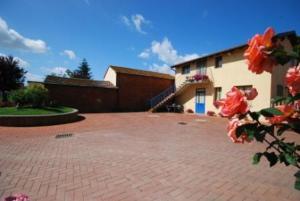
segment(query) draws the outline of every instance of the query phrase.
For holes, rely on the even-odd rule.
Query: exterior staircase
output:
[[[149,112],[154,112],[161,107],[165,105],[165,103],[166,103],[173,98],[178,94],[185,90],[190,84],[189,82],[185,81],[176,89],[175,90],[175,85],[172,86],[167,89],[156,96],[150,99],[150,107]]]
[[[175,92],[175,85],[172,85],[172,86],[168,88],[156,96],[150,99],[150,107],[149,112],[153,112],[155,111],[163,105],[174,96]]]

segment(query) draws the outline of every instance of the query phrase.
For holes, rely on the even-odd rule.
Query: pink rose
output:
[[[249,70],[257,74],[261,74],[264,70],[271,73],[274,65],[276,64],[275,60],[272,59],[267,52],[269,48],[273,47],[272,40],[273,36],[275,35],[275,31],[271,28],[269,26],[269,29],[268,27],[263,35],[256,34],[248,43],[248,47],[244,54],[244,56],[247,61]]]
[[[217,101],[214,102],[214,105],[218,108],[220,107],[221,109],[220,114],[224,117],[231,117],[235,115],[236,114],[245,114],[249,110],[247,102],[247,97],[246,97],[244,92],[235,87],[232,87],[231,91],[227,92],[226,97],[225,99],[221,99]]]
[[[294,96],[298,93],[300,93],[300,64],[299,66],[290,68],[287,72],[287,73],[285,77],[285,81],[290,93]]]
[[[12,196],[6,197],[4,201],[30,201],[28,196],[25,194],[19,193],[21,194],[16,194]]]
[[[252,88],[250,89],[245,91],[245,95],[247,98],[247,100],[253,100],[258,94],[257,90],[255,89],[257,88]]]
[[[291,105],[281,105],[274,107],[279,110],[284,114],[280,115],[275,115],[277,116],[267,118],[271,124],[281,123],[281,122],[286,120],[293,115],[295,111],[293,106]]]
[[[236,136],[236,129],[239,128],[237,127],[242,125],[242,123],[238,120],[240,119],[234,118],[232,119],[231,119],[227,127],[228,134],[227,134],[230,139],[235,143],[244,143],[245,141],[250,142],[246,133],[242,134],[239,138]]]

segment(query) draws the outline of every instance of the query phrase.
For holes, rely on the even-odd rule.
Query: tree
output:
[[[24,69],[19,66],[19,61],[12,56],[0,56],[0,90],[2,95],[2,99],[5,103],[7,100],[7,92],[20,88],[23,84],[25,80],[25,74],[27,73]]]
[[[80,64],[77,70],[71,71],[72,70],[67,70],[66,72],[69,77],[73,78],[90,79],[92,78],[91,69],[89,66],[89,65],[86,59],[84,58]]]

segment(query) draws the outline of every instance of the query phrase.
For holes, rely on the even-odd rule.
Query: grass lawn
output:
[[[19,108],[18,109],[15,107],[1,107],[0,110],[0,115],[36,115],[53,114],[57,114],[70,112],[74,109],[71,108],[60,106],[56,107],[52,107],[34,108],[29,107]]]

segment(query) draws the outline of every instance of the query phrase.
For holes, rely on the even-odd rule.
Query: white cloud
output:
[[[24,68],[28,68],[30,65],[28,62],[18,57],[14,57],[14,59],[18,61],[20,67]],[[6,54],[0,53],[0,56],[8,56]]]
[[[142,26],[143,24],[147,24],[150,22],[144,18],[141,14],[135,14],[137,15],[133,15],[131,16],[132,22],[133,22],[135,27],[138,32],[143,33],[145,34],[146,32],[142,30]]]
[[[65,50],[60,54],[63,55],[64,55],[68,57],[68,58],[72,60],[76,58],[76,55],[74,51],[70,50]]]
[[[133,16],[132,14],[130,19],[126,16],[121,16],[121,19],[124,24],[129,27],[134,27],[136,31],[140,32],[138,33],[146,34],[146,33],[142,28],[142,26],[150,23],[150,21],[145,19],[141,14],[134,14]]]
[[[124,24],[128,26],[131,26],[131,23],[129,19],[127,18],[129,17],[123,16],[122,15],[121,19]]]
[[[169,65],[174,65],[174,64],[186,61],[199,57],[199,55],[195,53],[191,54],[179,55],[177,51],[173,46],[171,42],[165,37],[161,42],[155,41],[152,42],[151,45],[150,49],[152,54],[157,56],[159,60]],[[141,55],[146,56],[142,53],[146,52],[144,51],[138,56],[141,57]]]
[[[27,72],[26,75],[26,79],[29,81],[37,81],[41,82],[44,81],[44,76],[38,75],[39,74],[34,74]]]
[[[170,66],[166,64],[160,65],[159,65],[155,63],[151,65],[149,69],[152,71],[163,73],[172,74],[174,74],[174,71],[171,70]]]
[[[150,52],[151,54],[150,49],[146,49],[137,56],[143,59],[146,59],[150,57]]]
[[[20,67],[24,68],[28,68],[30,65],[28,62],[18,57],[15,57],[15,58],[19,63]]]
[[[30,51],[36,53],[42,53],[47,52],[48,48],[45,42],[39,39],[33,39],[27,38],[23,36],[13,29],[10,29],[5,21],[0,17],[0,47],[3,47],[13,49],[23,50]]]
[[[54,67],[50,68],[46,67],[41,67],[41,70],[45,72],[47,74],[54,74],[60,76],[61,76],[65,75],[68,68],[64,67]]]

